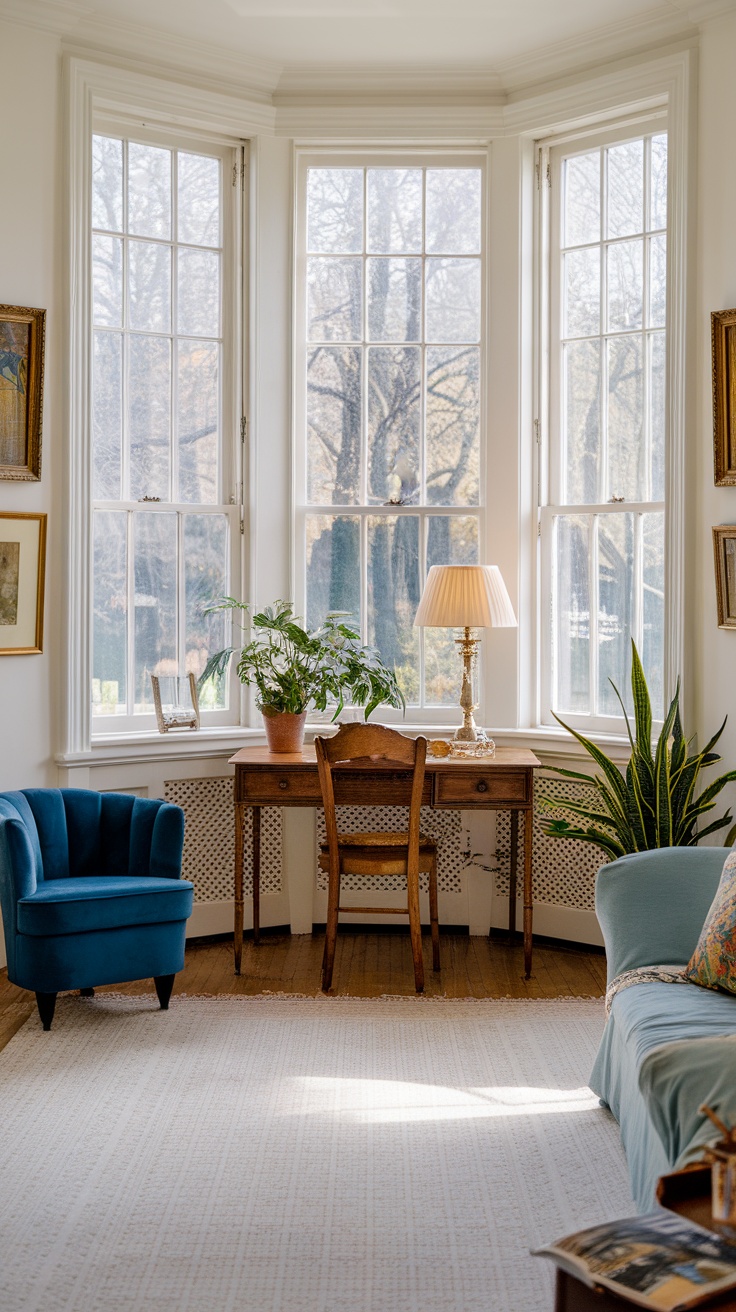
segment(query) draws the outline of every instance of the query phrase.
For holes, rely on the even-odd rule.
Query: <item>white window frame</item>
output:
[[[359,518],[361,534],[361,631],[367,641],[366,525],[369,517],[410,515],[419,518],[419,568],[422,587],[426,574],[427,522],[430,516],[444,515],[477,518],[480,564],[486,560],[487,488],[487,432],[489,361],[488,276],[490,256],[489,233],[489,151],[463,146],[450,150],[436,147],[378,150],[357,146],[353,149],[311,146],[296,150],[294,269],[293,534],[292,564],[297,611],[303,615],[306,609],[306,515],[343,515]],[[361,168],[380,167],[455,167],[463,163],[481,170],[481,280],[479,505],[472,506],[419,505],[390,507],[375,504],[336,506],[307,505],[304,498],[307,483],[306,416],[307,381],[306,376],[306,180],[309,167]],[[382,705],[379,718],[386,723],[410,722],[416,725],[454,726],[462,723],[462,712],[454,705],[407,706],[407,713]],[[481,667],[477,677],[480,723],[484,717],[484,682]],[[424,630],[418,630],[423,670]],[[312,721],[332,717],[329,710],[324,717],[313,712]],[[458,702],[460,688],[461,662],[458,654]]]
[[[535,409],[537,434],[537,543],[535,627],[538,635],[536,704],[538,726],[545,731],[556,727],[552,697],[552,635],[547,608],[554,587],[551,553],[553,522],[558,514],[631,513],[665,511],[665,586],[664,703],[671,697],[683,660],[682,552],[684,473],[682,467],[685,370],[683,365],[685,272],[683,242],[687,199],[683,179],[683,145],[671,127],[671,114],[664,104],[660,110],[611,122],[600,122],[579,131],[551,135],[538,145],[535,262],[536,343]],[[665,502],[630,502],[582,506],[562,505],[558,499],[560,483],[560,374],[552,354],[559,355],[560,282],[551,265],[560,258],[561,161],[563,156],[663,132],[668,134],[667,289],[665,389]],[[579,714],[562,709],[563,720],[587,735],[624,735],[623,717]]]
[[[134,122],[111,121],[97,115],[91,135],[109,136],[127,142],[161,146],[170,150],[205,154],[222,162],[221,304],[222,366],[220,383],[221,439],[218,454],[218,502],[190,503],[163,500],[153,505],[122,499],[118,501],[91,499],[92,511],[125,512],[128,516],[128,552],[132,551],[132,515],[177,514],[177,648],[183,651],[185,618],[179,605],[183,590],[183,514],[214,514],[227,516],[229,539],[225,595],[240,595],[241,561],[244,520],[239,432],[242,403],[242,385],[240,337],[242,318],[242,202],[245,159],[245,147],[186,136],[163,129],[152,130]],[[91,738],[114,734],[155,732],[156,728],[155,712],[91,716]],[[240,695],[232,664],[228,674],[226,706],[218,710],[199,710],[202,728],[238,724],[240,717]],[[128,586],[126,674],[127,701],[134,699],[135,675],[134,655],[135,619],[133,566],[128,560]],[[161,243],[176,248],[176,196],[172,198],[172,239]],[[126,435],[123,431],[122,467],[127,462]],[[175,312],[176,288],[172,285],[172,321]],[[230,642],[231,623],[226,624],[225,643]],[[95,326],[90,322],[90,353]],[[175,341],[175,323],[169,335]],[[176,448],[171,459],[176,464]]]

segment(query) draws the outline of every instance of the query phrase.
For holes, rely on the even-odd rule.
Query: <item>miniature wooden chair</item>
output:
[[[325,817],[327,840],[321,846],[319,866],[329,874],[327,922],[322,971],[322,991],[329,991],[332,981],[339,913],[362,914],[407,914],[409,918],[416,992],[421,993],[424,987],[424,974],[419,899],[419,873],[429,873],[429,897],[434,971],[440,970],[437,885],[437,850],[434,842],[420,835],[420,808],[424,783],[427,742],[425,738],[411,739],[388,727],[366,724],[343,725],[334,737],[314,739]],[[412,781],[408,832],[374,832],[338,833],[336,820],[333,769],[344,763],[362,761],[370,769],[379,760],[412,769]],[[407,882],[407,907],[345,907],[340,905],[340,882],[342,874],[380,877],[405,875]]]

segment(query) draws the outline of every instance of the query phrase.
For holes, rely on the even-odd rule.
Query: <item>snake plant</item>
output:
[[[601,773],[590,775],[557,767],[554,772],[589,785],[596,792],[589,805],[548,796],[542,799],[546,810],[561,810],[581,817],[578,825],[561,818],[550,819],[545,829],[546,835],[593,843],[613,859],[631,853],[662,847],[695,845],[705,836],[726,828],[732,821],[730,810],[698,831],[697,824],[701,817],[714,808],[717,796],[728,783],[736,780],[736,769],[719,776],[698,793],[697,788],[701,770],[712,766],[722,758],[713,750],[725,727],[726,719],[701,752],[693,752],[681,726],[679,679],[654,750],[652,746],[652,709],[647,683],[636,646],[632,641],[631,680],[635,734],[618,688],[612,684],[622,707],[632,751],[625,775],[594,743],[555,715],[559,723],[573,735],[593,760]],[[736,827],[729,834],[727,842],[732,841]]]

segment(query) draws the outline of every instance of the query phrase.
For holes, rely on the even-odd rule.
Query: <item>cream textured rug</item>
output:
[[[61,999],[50,1034],[33,1017],[0,1055],[0,1308],[12,1312],[379,1312],[547,1312],[552,1308],[552,1268],[527,1254],[530,1246],[633,1210],[617,1127],[585,1086],[603,1024],[603,1001],[469,1001],[406,999],[173,998],[169,1013],[158,1012],[154,999],[100,997]]]

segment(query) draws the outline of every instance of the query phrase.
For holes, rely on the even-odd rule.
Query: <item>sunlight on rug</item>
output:
[[[44,1034],[34,1016],[0,1054],[4,1126],[0,1146],[0,1307],[28,1312],[344,1312],[548,1312],[553,1304],[552,1271],[528,1249],[583,1226],[631,1213],[632,1204],[617,1126],[585,1085],[603,1026],[602,1001],[226,998],[174,998],[169,1013],[158,1012],[154,998],[61,998],[52,1032]]]

